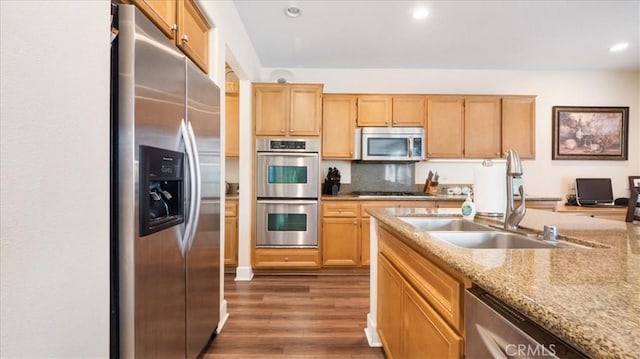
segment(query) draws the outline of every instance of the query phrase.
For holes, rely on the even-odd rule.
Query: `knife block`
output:
[[[339,192],[340,188],[340,184],[341,184],[339,180],[333,180],[325,179],[323,183],[322,190],[322,194],[327,195],[337,195]]]

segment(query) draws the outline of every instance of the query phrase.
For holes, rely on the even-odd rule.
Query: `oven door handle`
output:
[[[313,205],[311,204],[316,204],[319,202],[316,200],[278,200],[270,199],[268,200],[257,200],[258,203],[265,204],[293,204],[297,205],[304,204]]]
[[[297,152],[279,152],[273,151],[275,152],[258,152],[257,155],[260,156],[270,156],[268,157],[277,156],[298,157],[317,157],[320,155],[316,152],[311,153]]]

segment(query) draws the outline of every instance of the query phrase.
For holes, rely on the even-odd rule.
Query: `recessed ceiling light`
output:
[[[302,10],[298,7],[294,6],[290,6],[284,9],[286,10],[284,11],[286,15],[293,18],[298,17],[302,14]]]
[[[629,47],[629,43],[623,42],[619,42],[621,43],[617,43],[611,46],[609,50],[611,52],[617,52],[625,50]]]
[[[419,20],[425,19],[428,15],[429,13],[428,9],[423,7],[419,7],[414,10],[412,14],[413,18]]]

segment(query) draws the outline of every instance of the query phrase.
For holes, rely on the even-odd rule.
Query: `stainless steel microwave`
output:
[[[361,137],[361,159],[364,161],[419,161],[424,160],[425,145],[424,134],[424,128],[418,127],[363,127]]]

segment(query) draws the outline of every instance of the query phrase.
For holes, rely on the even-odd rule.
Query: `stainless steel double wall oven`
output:
[[[314,139],[276,138],[278,139],[257,139],[256,147],[257,151],[257,167],[256,190],[257,195],[256,220],[256,247],[318,247],[318,220],[319,171],[320,165],[319,155],[320,145],[320,139]]]

